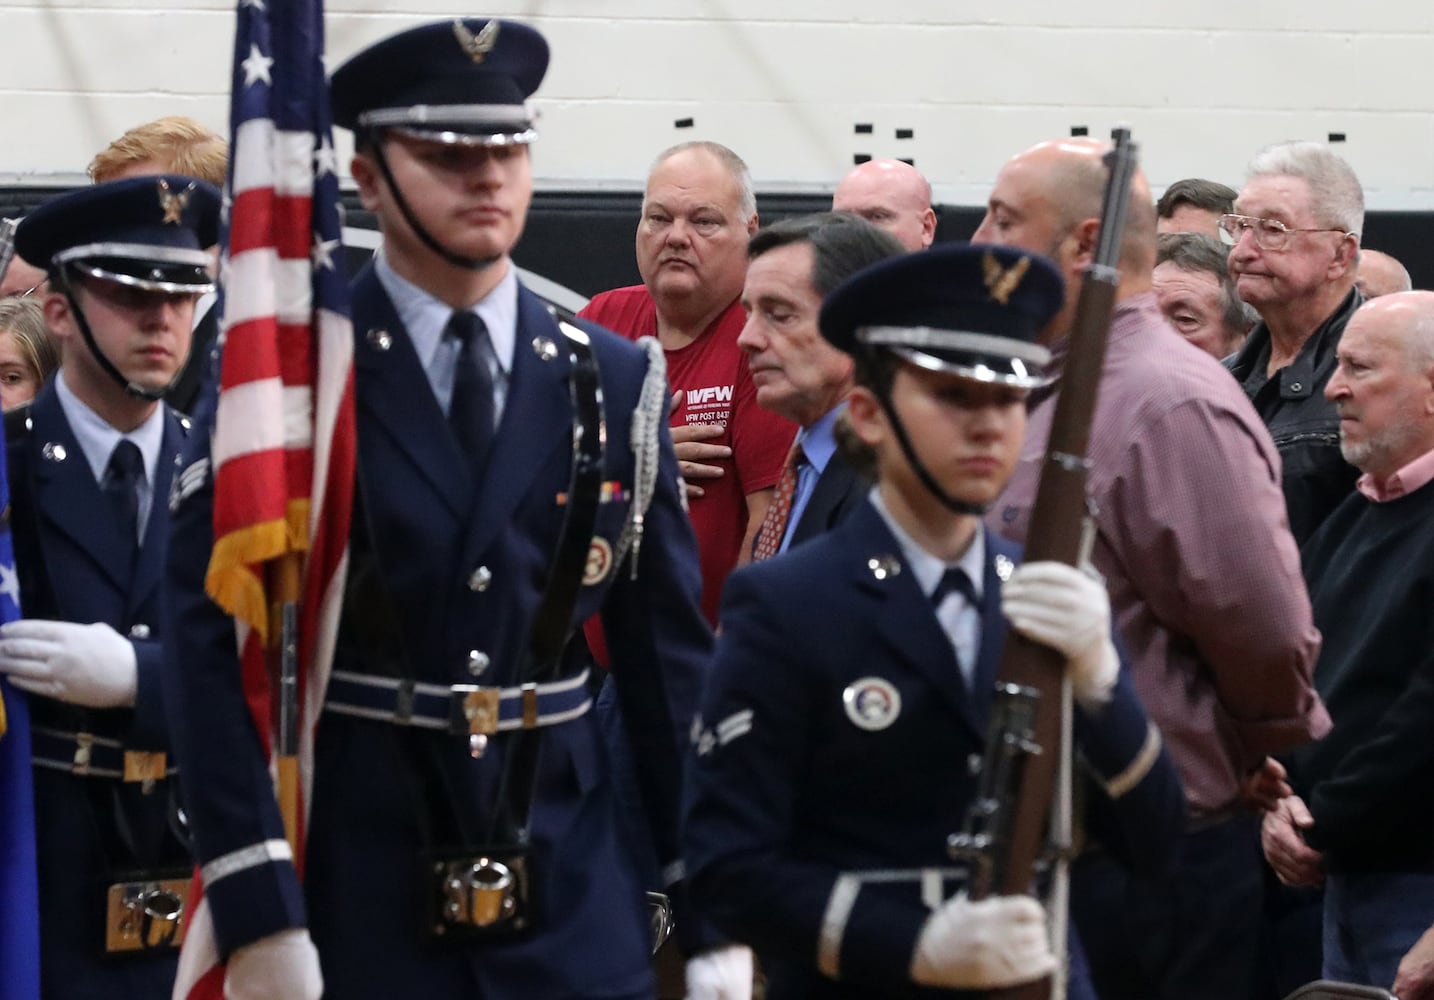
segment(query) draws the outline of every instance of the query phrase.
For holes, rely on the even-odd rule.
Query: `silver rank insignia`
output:
[[[173,475],[168,502],[169,511],[173,513],[178,510],[183,501],[198,491],[207,482],[210,465],[210,457],[204,457]]]
[[[888,554],[868,559],[867,567],[877,581],[883,581],[894,578],[901,573],[901,563],[897,558]]]
[[[994,559],[994,566],[997,577],[1003,582],[1008,581],[1014,569],[1014,565],[1011,559],[1005,555],[997,554]]]

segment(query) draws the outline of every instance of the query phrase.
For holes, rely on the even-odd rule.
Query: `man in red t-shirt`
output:
[[[697,539],[703,580],[702,606],[715,625],[722,586],[730,570],[750,559],[753,545],[797,426],[759,407],[745,354],[736,343],[747,318],[739,300],[745,279],[747,242],[758,221],[748,168],[732,150],[710,141],[676,145],[659,156],[650,172],[636,236],[636,256],[644,284],[609,291],[596,296],[580,315],[632,339],[655,335],[665,350],[674,408],[669,422],[688,492],[689,512]]]

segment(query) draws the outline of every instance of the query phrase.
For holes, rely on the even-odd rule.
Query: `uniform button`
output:
[[[369,344],[375,349],[381,352],[387,352],[391,347],[393,342],[393,338],[387,330],[379,328],[373,328],[368,331],[366,337]]]
[[[47,460],[55,462],[63,462],[67,456],[67,451],[63,445],[55,442],[48,442],[41,449],[43,457]]]
[[[1291,384],[1291,389],[1297,392],[1301,391],[1303,387],[1301,382],[1295,382]]]
[[[468,578],[467,585],[472,592],[486,592],[492,580],[492,572],[485,566],[478,566]]]
[[[490,664],[490,657],[484,652],[477,650],[471,650],[468,655],[467,664],[468,673],[473,676],[480,676],[486,671]]]
[[[151,634],[151,629],[147,624],[141,623],[135,623],[129,630],[128,636],[133,639],[146,640],[150,638]]]
[[[983,755],[978,753],[973,753],[968,756],[967,763],[968,773],[973,777],[978,776],[981,772],[983,764]]]

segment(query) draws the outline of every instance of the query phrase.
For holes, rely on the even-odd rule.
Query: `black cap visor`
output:
[[[500,146],[531,143],[538,135],[533,127],[535,115],[525,104],[510,105],[419,105],[404,107],[375,109],[358,115],[358,126],[364,130],[390,129],[409,136],[450,145],[481,146]]]
[[[98,243],[66,249],[54,257],[54,265],[68,266],[88,276],[158,293],[200,295],[213,291],[216,285],[208,271],[210,259],[206,251],[160,246],[113,243]]]
[[[980,382],[1030,389],[1048,384],[1052,379],[1044,373],[1051,356],[1048,348],[1028,341],[973,332],[936,329],[927,327],[901,327],[874,326],[860,328],[856,333],[857,341],[870,347],[884,347],[911,363],[925,370],[950,374]]]

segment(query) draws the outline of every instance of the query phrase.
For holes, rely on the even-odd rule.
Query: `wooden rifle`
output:
[[[1034,894],[1038,879],[1069,850],[1069,836],[1047,835],[1063,756],[1068,762],[1070,697],[1063,654],[1008,630],[999,667],[977,797],[969,812],[965,831],[949,838],[952,856],[971,865],[968,896]],[[1107,336],[1119,281],[1117,269],[1131,182],[1136,168],[1136,149],[1126,128],[1113,129],[1114,148],[1104,156],[1109,170],[1094,261],[1085,273],[1065,357],[1062,379],[1024,553],[1025,561],[1056,561],[1079,567],[1088,550],[1086,453],[1098,395]],[[1054,983],[1050,978],[999,992],[1003,1000],[1044,1000],[1064,995],[1062,972]],[[1064,902],[1051,906],[1052,925],[1064,934]],[[1052,942],[1059,955],[1063,941]]]

